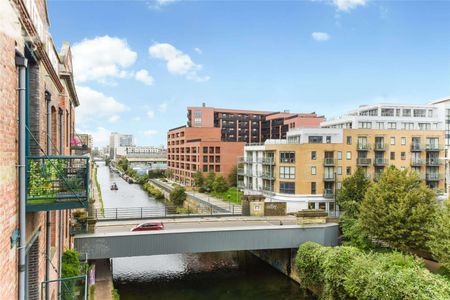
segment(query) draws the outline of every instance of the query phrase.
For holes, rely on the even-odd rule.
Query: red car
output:
[[[158,221],[151,221],[149,222],[143,223],[131,229],[130,231],[141,231],[158,230],[162,230],[164,229],[164,225],[162,222]]]

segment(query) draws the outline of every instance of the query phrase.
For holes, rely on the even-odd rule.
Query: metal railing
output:
[[[157,207],[135,207],[113,208],[104,208],[104,210],[98,209],[94,209],[88,217],[94,218],[98,221],[132,220],[149,219],[165,219],[213,216],[217,217],[222,216],[237,216],[241,215],[241,207],[232,204],[229,212],[219,212],[212,207],[188,207],[190,206],[182,207],[173,206]],[[195,208],[196,212],[193,212]]]
[[[335,181],[335,177],[334,174],[324,174],[324,178],[323,176],[324,181]]]
[[[47,293],[47,289],[50,290],[53,286],[53,289],[57,290],[59,284],[61,286],[61,290],[58,299],[67,300],[88,300],[88,275],[81,275],[79,276],[69,277],[46,281],[41,281],[41,300],[44,300]]]
[[[385,143],[375,143],[375,145],[374,150],[377,151],[383,151],[387,150],[387,144]]]
[[[357,165],[362,166],[369,166],[371,163],[371,159],[367,158],[357,158]]]
[[[442,160],[441,160],[437,158],[428,158],[426,161],[426,165],[431,166],[438,166],[442,164]]]
[[[427,151],[439,151],[443,150],[443,146],[438,144],[426,144],[425,149]]]
[[[439,174],[432,173],[428,173],[427,175],[426,173],[425,179],[428,181],[438,181],[442,179],[443,177]]]
[[[324,166],[334,166],[335,164],[335,159],[333,158],[324,158]]]
[[[357,150],[362,151],[367,151],[371,149],[371,148],[370,144],[364,143],[357,143]]]
[[[414,144],[411,144],[411,151],[414,152],[419,152],[424,150],[424,146],[420,144],[416,143],[412,143]]]
[[[389,160],[388,159],[380,158],[375,158],[374,161],[374,165],[377,166],[385,166],[389,164]]]
[[[424,164],[424,160],[422,159],[413,159],[415,158],[411,159],[411,166],[423,166]]]
[[[335,194],[334,191],[334,189],[324,189],[323,197],[326,198],[333,198]]]

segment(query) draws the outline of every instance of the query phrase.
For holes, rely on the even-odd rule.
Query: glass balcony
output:
[[[357,150],[360,151],[369,151],[371,148],[370,144],[364,143],[357,143]]]
[[[270,165],[274,165],[275,163],[274,164],[274,159],[272,158],[263,158],[262,160],[262,164]]]
[[[443,149],[442,145],[436,144],[426,144],[425,149],[427,151],[439,151],[443,150]]]
[[[335,164],[335,159],[333,158],[325,158],[324,161],[324,166],[334,166]]]
[[[375,158],[374,163],[375,166],[387,166],[389,164],[389,160],[382,158]]]
[[[324,189],[323,197],[326,198],[333,198],[335,194],[333,189]]]
[[[436,158],[428,158],[426,161],[426,165],[429,166],[439,166],[443,163],[442,162],[440,159]]]
[[[411,152],[419,152],[424,150],[424,149],[423,145],[413,143],[411,146]]]
[[[324,181],[327,182],[335,181],[335,178],[334,174],[324,174]]]
[[[367,158],[357,158],[357,165],[360,166],[369,166],[371,163],[371,159]]]
[[[386,151],[387,149],[387,144],[385,143],[375,143],[375,145],[374,150],[377,151]]]
[[[245,175],[245,173],[244,169],[240,168],[238,168],[237,173],[239,175],[243,175],[241,176]]]
[[[87,208],[89,196],[89,158],[77,156],[47,156],[43,157],[29,157],[27,160],[27,212],[58,210],[80,208]]]
[[[429,181],[437,181],[442,180],[442,176],[440,174],[436,173],[427,173],[425,177],[426,180]]]
[[[272,174],[268,172],[264,172],[263,174],[262,172],[261,178],[269,180],[274,180],[274,178],[273,174]]]
[[[424,160],[420,159],[411,159],[411,166],[423,166],[424,164]]]

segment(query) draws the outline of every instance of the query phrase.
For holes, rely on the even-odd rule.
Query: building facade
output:
[[[133,135],[129,134],[121,134],[116,132],[112,132],[110,136],[109,153],[110,159],[114,160],[119,156],[125,156],[127,147],[135,147],[135,140]]]
[[[444,144],[445,136],[443,130],[399,130],[387,129],[383,130],[342,128],[306,128],[289,130],[286,140],[268,140],[262,145],[250,145],[245,147],[242,167],[238,172],[243,178],[238,185],[248,194],[260,193],[266,195],[267,201],[280,201],[287,202],[288,211],[295,211],[311,208],[324,209],[328,211],[335,211],[335,196],[345,178],[354,174],[358,167],[363,168],[367,175],[373,180],[378,180],[383,171],[389,166],[394,166],[400,169],[406,169],[416,172],[420,179],[430,187],[443,193],[445,189],[444,181],[445,177]]]
[[[4,0],[0,6],[0,68],[0,98],[2,102],[0,113],[0,191],[2,195],[0,205],[1,216],[0,265],[2,276],[0,283],[0,299],[40,299],[44,296],[48,299],[57,299],[61,287],[57,284],[51,284],[45,291],[41,289],[41,282],[59,279],[61,270],[61,258],[63,251],[72,246],[69,228],[71,216],[65,206],[73,204],[72,209],[78,208],[87,203],[87,187],[83,181],[83,196],[75,201],[68,200],[67,204],[59,203],[56,188],[50,193],[44,188],[52,175],[43,178],[45,165],[48,171],[56,165],[62,176],[69,176],[67,172],[70,168],[75,169],[74,160],[68,158],[72,155],[71,142],[74,135],[75,109],[79,104],[73,79],[71,54],[69,45],[65,43],[59,53],[56,49],[49,31],[49,22],[45,0]],[[87,168],[85,164],[83,170],[87,175]],[[54,178],[60,183],[62,178]],[[67,193],[70,198],[75,194]]]
[[[297,114],[286,112],[270,112],[224,109],[202,106],[200,107],[188,107],[187,120],[187,126],[182,126],[169,130],[167,137],[168,161],[168,168],[173,180],[190,187],[193,183],[192,177],[195,172],[200,171],[204,173],[211,172],[226,176],[238,163],[239,157],[243,155],[243,150],[246,143],[261,143],[270,138],[285,138],[287,132],[290,128],[309,127],[318,127],[324,118],[313,113],[307,114]]]

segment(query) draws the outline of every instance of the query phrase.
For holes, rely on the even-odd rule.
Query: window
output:
[[[203,165],[203,172],[208,172],[208,166],[207,165]]]
[[[390,108],[382,108],[381,111],[381,116],[387,116],[391,117],[394,116],[394,109]]]
[[[347,145],[351,145],[352,143],[352,137],[350,136],[348,136],[346,137]]]
[[[316,160],[317,156],[317,155],[316,151],[312,151],[311,154],[311,160]]]
[[[203,147],[203,152],[204,154],[208,153],[208,147]]]
[[[402,122],[401,125],[402,125],[402,129],[405,130],[414,130],[414,123],[410,122]]]
[[[203,112],[199,111],[194,111],[194,127],[201,127],[201,113]]]
[[[359,122],[359,128],[362,129],[368,129],[372,128],[372,122]]]
[[[395,152],[390,152],[390,160],[395,160]]]
[[[351,169],[351,167],[346,167],[346,175],[350,176],[352,172]]]
[[[342,166],[338,166],[337,169],[337,175],[342,175]]]
[[[391,137],[390,140],[390,145],[395,145],[396,143],[395,137]]]
[[[337,154],[337,158],[338,160],[342,160],[342,151],[338,151]]]
[[[401,160],[406,160],[406,152],[401,152]]]
[[[419,125],[419,130],[431,130],[431,124],[429,123],[421,123],[417,124]]]
[[[384,124],[386,123],[382,122],[377,122],[376,124],[378,129],[384,129]]]
[[[295,163],[295,152],[280,152],[280,163]]]
[[[337,182],[336,188],[338,189],[336,190],[340,190],[342,187],[342,183],[341,182]]]
[[[346,154],[346,158],[347,160],[351,160],[352,156],[352,155],[351,151],[347,151]]]
[[[280,178],[283,179],[295,179],[295,167],[280,167]]]
[[[426,110],[424,109],[414,109],[413,113],[414,115],[414,117],[426,117]]]
[[[411,117],[411,109],[403,109],[403,117]]]
[[[309,143],[317,144],[320,143],[323,143],[323,137],[321,136],[310,136],[308,137]]]
[[[401,145],[406,145],[406,137],[401,137]]]
[[[326,143],[331,143],[331,136],[326,136]]]
[[[433,117],[433,112],[430,108],[430,110],[428,110],[428,116],[429,118]]]
[[[280,193],[289,194],[295,194],[295,182],[280,182]]]
[[[316,182],[311,182],[311,194],[316,194]]]
[[[315,166],[312,166],[311,169],[311,175],[316,175],[317,171]]]
[[[388,122],[388,129],[396,129],[397,127],[397,123],[395,122]]]

